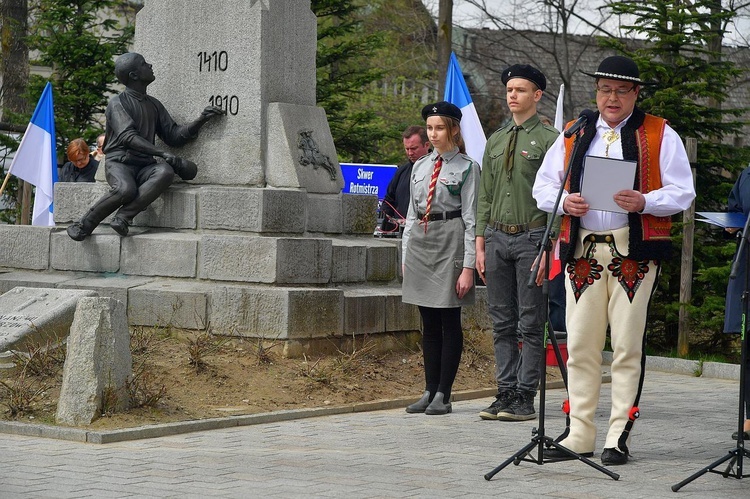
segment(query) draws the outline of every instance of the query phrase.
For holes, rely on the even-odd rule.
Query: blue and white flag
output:
[[[554,126],[559,132],[562,132],[564,127],[564,97],[565,85],[561,83],[556,106],[556,113],[555,117]]]
[[[19,147],[14,156],[9,172],[36,187],[32,221],[32,225],[47,226],[54,226],[53,213],[53,203],[54,183],[58,180],[57,171],[55,133],[52,88],[51,83],[48,82],[39,101]]]
[[[460,125],[462,135],[465,145],[467,155],[476,161],[481,167],[481,163],[486,143],[486,138],[467,86],[457,60],[455,53],[451,53],[446,79],[444,99],[460,108],[462,112],[462,117]]]

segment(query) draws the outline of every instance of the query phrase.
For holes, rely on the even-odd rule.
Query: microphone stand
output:
[[[533,428],[531,441],[490,472],[484,475],[485,479],[489,481],[499,472],[510,464],[519,465],[521,461],[529,462],[540,465],[546,463],[563,461],[562,459],[544,459],[544,448],[554,447],[607,475],[615,480],[619,480],[619,475],[601,466],[565,447],[546,435],[544,426],[546,394],[546,355],[541,355],[540,375],[539,428]],[[541,260],[544,256],[546,262],[542,290],[544,298],[545,327],[543,345],[546,350],[548,337],[553,346],[557,362],[561,372],[566,390],[568,385],[566,368],[563,362],[555,334],[548,317],[549,283],[550,254],[552,250],[551,236],[552,229],[559,205],[569,177],[573,159],[578,151],[580,134],[576,132],[572,153],[554,205],[552,213],[541,241],[538,254],[531,272],[527,286],[531,288],[536,285],[536,278]],[[532,450],[537,447],[537,458],[531,457]],[[568,433],[567,424],[566,429],[560,440]],[[552,330],[551,336],[547,333]]]
[[[750,251],[747,247],[749,235],[750,215],[746,219],[739,245],[730,272],[730,279],[735,279],[739,272],[739,263],[744,257],[745,273],[744,289],[742,295],[743,310],[742,314],[741,347],[741,356],[739,394],[738,429],[736,447],[728,452],[728,454],[705,467],[679,483],[672,486],[671,490],[675,492],[690,482],[708,472],[720,474],[725,478],[731,477],[739,479],[750,477],[750,474],[743,474],[743,457],[750,457],[750,450],[745,448],[744,431],[743,431],[745,415],[745,385],[748,381],[746,377],[746,367],[748,360],[748,347],[747,322],[750,317],[748,308],[750,291]],[[724,471],[719,471],[715,469],[726,461],[730,461]]]

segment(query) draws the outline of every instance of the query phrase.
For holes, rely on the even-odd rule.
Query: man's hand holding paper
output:
[[[633,190],[623,190],[616,193],[613,198],[616,204],[627,212],[641,212],[645,207],[646,202],[644,196],[639,191]]]

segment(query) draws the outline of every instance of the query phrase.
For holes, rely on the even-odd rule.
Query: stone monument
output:
[[[402,304],[397,271],[399,242],[372,238],[377,204],[376,196],[342,194],[343,180],[325,111],[315,105],[317,24],[308,0],[227,0],[219,3],[196,0],[163,0],[147,2],[136,18],[135,50],[152,63],[156,78],[148,92],[163,103],[177,123],[192,119],[197,108],[215,104],[228,112],[224,118],[205,124],[197,141],[180,148],[180,154],[198,163],[198,174],[193,180],[175,183],[135,219],[128,237],[121,238],[103,223],[82,243],[74,242],[58,228],[0,226],[0,267],[21,270],[0,274],[0,292],[15,285],[86,289],[126,302],[129,325],[161,325],[284,341],[286,354],[296,355],[315,344],[324,346],[378,333],[409,335],[421,327],[416,307]],[[108,187],[99,182],[93,184],[57,183],[55,187],[55,221],[62,226],[78,219]],[[21,247],[26,251],[22,259],[15,249]]]
[[[76,291],[46,288],[38,288],[16,287],[0,296],[0,352],[11,350],[22,350],[31,344],[43,348],[49,341],[51,346],[64,340],[68,335],[78,300],[96,295],[94,291],[80,290]]]
[[[102,410],[121,411],[129,408],[130,404],[127,383],[131,376],[132,360],[130,349],[130,336],[128,328],[125,305],[121,302],[112,298],[91,298],[82,298],[76,308],[74,320],[71,326],[61,388],[56,415],[56,422],[71,425],[89,424],[101,415]]]
[[[205,127],[203,140],[181,149],[181,154],[194,160],[200,167],[195,183],[305,189],[309,193],[339,193],[344,184],[324,109],[316,107],[316,18],[305,0],[255,0],[212,2],[197,0],[162,0],[148,3],[138,14],[134,51],[147,55],[158,76],[149,91],[159,98],[179,123],[195,114],[195,104],[219,106],[227,112],[227,118]]]

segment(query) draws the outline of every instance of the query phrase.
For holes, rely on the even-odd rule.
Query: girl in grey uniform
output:
[[[426,122],[428,137],[434,149],[432,153],[420,158],[414,165],[411,178],[410,201],[402,242],[403,250],[403,302],[418,305],[423,325],[422,345],[424,361],[426,388],[420,400],[406,408],[408,413],[446,414],[452,411],[450,400],[451,390],[459,366],[463,345],[463,334],[461,324],[461,306],[474,304],[475,230],[476,198],[479,182],[478,164],[459,150],[463,143],[460,133],[461,110],[451,103],[441,102],[423,107],[422,115]]]

